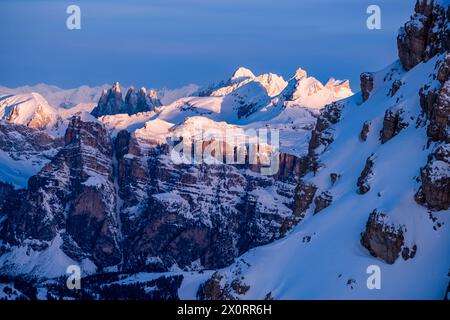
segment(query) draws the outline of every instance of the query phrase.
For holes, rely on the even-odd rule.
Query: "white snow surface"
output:
[[[345,99],[340,121],[332,127],[334,142],[320,156],[320,162],[326,165],[315,175],[308,175],[305,180],[318,186],[318,192],[327,191],[333,196],[333,204],[313,216],[314,204],[308,211],[305,219],[284,238],[267,245],[250,250],[230,266],[219,271],[231,279],[237,272],[250,287],[243,299],[263,299],[270,292],[275,299],[442,299],[447,285],[450,262],[450,210],[432,214],[441,226],[431,219],[427,209],[414,201],[414,195],[419,186],[415,179],[425,164],[433,146],[427,148],[426,127],[416,128],[416,120],[421,114],[418,92],[433,72],[437,57],[420,64],[408,72],[402,71],[398,62],[375,74],[375,87],[368,101],[362,103],[361,93]],[[192,126],[253,128],[264,127],[281,129],[281,148],[293,154],[303,155],[319,109],[326,104],[352,95],[348,84],[331,79],[324,85],[300,69],[277,96],[273,97],[248,69],[235,73],[233,89],[224,95],[205,97],[184,97],[153,112],[130,116],[120,115],[102,117],[100,120],[113,130],[121,128],[133,131],[138,138],[163,142],[175,130]],[[372,256],[359,243],[360,233],[364,230],[369,214],[375,209],[383,211],[392,223],[405,226],[407,245],[416,244],[418,249],[415,257],[406,262],[400,257],[392,266]],[[38,254],[15,251],[0,257],[0,265],[5,261],[23,261],[21,272],[50,277],[65,274],[65,268],[73,262],[59,250],[60,238],[56,238],[44,252]],[[395,105],[402,108],[410,125],[385,144],[380,144],[379,137],[385,111]],[[194,299],[198,285],[208,279],[212,272],[183,272],[184,278],[179,294],[181,299]],[[376,154],[370,192],[364,195],[356,194],[356,181],[371,153]],[[369,290],[365,284],[369,275],[365,272],[370,264],[381,267],[381,290]],[[240,99],[257,107],[248,117],[241,118],[237,116],[236,103]],[[371,128],[366,143],[359,140],[359,133],[366,120],[371,120]],[[401,80],[404,84],[392,98],[387,95],[394,80]],[[342,176],[333,187],[330,181],[330,173],[338,173]],[[157,274],[141,273],[134,280],[155,278]],[[183,202],[163,194],[159,194],[160,201]],[[287,102],[283,93],[290,93],[293,98]],[[382,81],[389,72],[390,80]],[[28,112],[20,116],[28,120]],[[309,236],[311,241],[302,241]]]
[[[42,251],[36,251],[32,249],[26,243],[20,247],[15,247],[10,251],[0,256],[0,264],[1,268],[0,272],[4,272],[6,274],[19,274],[38,277],[36,278],[52,278],[64,275],[66,274],[67,267],[71,265],[78,265],[80,264],[70,258],[61,250],[60,246],[62,245],[63,241],[60,235],[57,235],[52,241],[48,243],[48,248]],[[83,274],[90,274],[96,271],[95,265],[89,260],[85,259],[80,267],[82,268]]]
[[[320,157],[320,161],[326,165],[315,175],[306,176],[306,181],[316,184],[320,191],[329,191],[334,198],[332,205],[313,216],[311,207],[305,219],[286,237],[271,244],[253,249],[244,255],[233,265],[220,271],[229,277],[239,269],[239,274],[250,288],[244,299],[263,299],[270,292],[275,299],[442,299],[447,285],[450,262],[450,210],[433,213],[440,227],[429,216],[428,210],[414,201],[414,193],[419,189],[415,177],[419,175],[419,169],[427,163],[427,157],[433,147],[427,148],[426,127],[416,129],[415,122],[420,113],[419,97],[417,93],[433,71],[437,57],[426,63],[422,63],[407,73],[397,72],[395,77],[406,83],[393,98],[387,96],[393,80],[377,85],[369,100],[362,104],[360,93],[346,100],[340,122],[334,126],[335,140]],[[406,230],[406,245],[417,244],[417,256],[405,262],[400,256],[392,266],[372,256],[360,244],[360,234],[364,229],[369,215],[375,208],[386,214],[390,222],[404,226]],[[385,144],[380,144],[379,135],[385,111],[395,103],[397,97],[403,97],[400,103],[411,118],[409,126]],[[356,194],[356,182],[367,158],[373,151],[376,157],[373,177],[371,181],[371,191],[364,195]],[[366,284],[369,275],[366,271],[372,264],[381,268],[381,290],[369,290]],[[373,123],[367,141],[363,142],[357,137],[366,119]],[[192,284],[194,277],[185,280],[180,291],[184,297],[195,298],[185,293]],[[332,172],[341,174],[340,180],[333,187],[329,179]],[[381,77],[396,67],[397,63],[378,73]],[[306,237],[311,237],[311,241],[302,241]]]
[[[279,76],[270,73],[256,76],[249,70],[241,67],[233,75],[224,87],[216,89],[210,96],[202,97],[184,97],[166,106],[161,107],[150,113],[142,113],[130,116],[126,115],[103,116],[100,120],[113,130],[126,129],[132,132],[139,138],[149,141],[163,143],[177,131],[193,132],[200,129],[209,130],[224,130],[232,127],[245,129],[280,129],[280,151],[299,156],[305,155],[311,131],[314,126],[320,108],[327,104],[347,97],[353,94],[350,89],[348,83],[331,78],[326,85],[322,85],[319,81],[312,77],[307,77],[306,72],[301,69],[297,70],[296,74],[290,81],[291,86]],[[292,100],[285,98],[286,90],[294,91]]]
[[[34,92],[40,94],[47,100],[49,104],[55,107],[71,108],[79,104],[96,104],[100,97],[103,89],[108,89],[110,86],[106,84],[100,86],[90,87],[85,85],[77,88],[69,89],[63,89],[53,85],[49,85],[41,83],[33,86],[24,86],[15,88],[11,88],[0,86],[0,95],[14,95]]]
[[[2,86],[0,86],[0,96],[5,95],[13,95],[24,94],[34,92],[39,94],[44,97],[49,104],[55,107],[59,107],[67,109],[78,108],[90,112],[96,105],[103,91],[109,89],[112,85],[106,84],[92,87],[84,85],[76,88],[67,89],[63,89],[57,86],[40,83],[33,86],[24,86],[13,88]],[[178,99],[192,94],[198,90],[199,86],[195,84],[190,84],[179,88],[167,88],[155,89],[159,98],[163,104],[169,104]],[[124,92],[129,89],[127,87]]]
[[[422,63],[407,73],[401,70],[398,62],[377,73],[375,88],[369,100],[363,103],[361,93],[346,99],[340,122],[332,127],[335,139],[328,149],[320,155],[320,162],[326,165],[315,175],[309,174],[304,180],[318,185],[318,192],[327,191],[333,196],[333,204],[313,216],[314,204],[307,212],[306,218],[285,237],[270,244],[252,249],[240,257],[231,266],[218,270],[229,283],[238,276],[242,282],[250,286],[250,290],[239,298],[246,299],[264,299],[269,292],[274,299],[442,299],[447,285],[450,262],[450,210],[432,213],[414,201],[414,195],[420,185],[415,180],[434,146],[427,148],[426,127],[415,128],[416,120],[421,114],[418,92],[421,86],[427,82],[438,58],[434,57],[427,63]],[[417,244],[417,253],[415,257],[406,261],[399,257],[392,266],[371,255],[360,243],[360,233],[364,231],[369,215],[374,209],[384,212],[386,221],[405,229],[405,245]],[[182,274],[184,279],[178,293],[181,299],[196,299],[197,287],[209,279],[215,270],[207,270],[202,273],[175,271],[161,274],[142,273],[126,278],[121,282],[141,282],[164,275]],[[408,116],[409,126],[385,144],[380,144],[379,137],[385,111],[396,104],[397,97],[402,97],[399,102]],[[356,180],[364,167],[366,158],[375,153],[374,174],[371,181],[371,191],[364,195],[357,194]],[[367,268],[374,265],[379,266],[381,273],[381,290],[370,290],[367,286],[368,275]],[[359,133],[366,120],[371,120],[371,127],[367,141],[363,143],[359,138]],[[389,97],[388,92],[395,79],[403,80],[404,84],[393,98]],[[330,184],[330,173],[338,173],[342,176],[335,185]],[[393,74],[392,78],[386,82],[382,80],[387,73]],[[216,111],[212,106],[196,100],[195,102]]]

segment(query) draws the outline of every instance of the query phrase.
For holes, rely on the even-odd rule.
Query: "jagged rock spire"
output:
[[[125,113],[131,115],[140,112],[152,111],[154,108],[162,105],[155,90],[151,90],[148,94],[145,87],[141,87],[138,93],[133,85],[128,90],[125,96],[125,100],[122,99],[122,94],[120,85],[117,81],[109,90],[103,90],[102,94],[97,105],[91,113],[94,117],[99,117],[105,115],[112,115],[121,113]]]
[[[120,85],[117,81],[111,88],[107,90],[103,90],[102,94],[97,105],[91,113],[93,116],[98,117],[105,115],[112,114],[117,114],[121,112],[123,101]]]

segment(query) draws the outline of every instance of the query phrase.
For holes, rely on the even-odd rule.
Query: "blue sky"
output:
[[[256,73],[275,72],[288,79],[299,66],[324,82],[331,76],[342,79],[349,79],[355,91],[359,86],[359,74],[363,71],[376,71],[397,59],[396,37],[398,29],[412,13],[415,0],[169,0],[103,0],[70,1],[58,0],[0,0],[0,85],[10,86],[31,85],[42,82],[68,88],[84,84],[96,85],[118,81],[125,85],[156,87],[176,87],[191,83],[203,85],[225,78],[238,66],[246,66]],[[368,30],[366,26],[366,8],[371,4],[380,5],[382,12],[382,30]],[[71,4],[80,5],[82,29],[69,31],[66,27],[66,7]]]

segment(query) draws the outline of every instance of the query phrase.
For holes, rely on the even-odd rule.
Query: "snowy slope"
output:
[[[306,218],[285,238],[268,245],[254,249],[240,257],[245,263],[239,262],[221,271],[231,282],[237,272],[250,288],[244,299],[262,299],[270,292],[275,299],[442,299],[447,285],[447,276],[450,264],[450,210],[432,214],[436,221],[431,220],[427,209],[414,201],[414,194],[419,187],[415,179],[419,173],[419,168],[425,164],[431,148],[427,148],[426,128],[416,128],[415,123],[421,112],[417,92],[428,80],[428,74],[433,73],[437,57],[426,63],[422,63],[406,74],[395,64],[377,74],[377,79],[383,79],[388,72],[395,72],[395,77],[405,83],[393,98],[387,96],[393,80],[379,84],[367,102],[362,103],[360,94],[346,100],[340,122],[333,127],[335,140],[319,158],[325,165],[316,176],[311,174],[305,178],[319,187],[319,191],[329,191],[334,198],[331,206],[314,216],[310,207]],[[392,266],[372,256],[359,244],[360,234],[364,230],[369,214],[375,209],[383,210],[391,222],[405,226],[407,230],[405,242],[418,246],[417,256],[407,261],[400,258]],[[399,96],[401,105],[408,114],[409,126],[385,144],[380,144],[379,135],[385,111],[395,103]],[[371,183],[372,190],[364,195],[356,194],[356,181],[367,159],[374,152],[376,157],[374,173]],[[381,269],[381,290],[369,290],[366,285],[367,277],[366,270],[369,265],[378,265]],[[359,139],[359,133],[366,120],[371,120],[373,126],[365,143]],[[329,173],[341,173],[341,179],[332,187]],[[180,289],[182,297],[195,298],[187,293],[191,285],[190,281],[186,281],[186,287]]]
[[[59,234],[56,238],[48,243],[49,246],[44,251],[34,250],[30,250],[29,244],[34,240],[31,240],[25,243],[20,247],[1,256],[0,257],[0,264],[5,272],[10,268],[17,271],[17,265],[20,265],[20,272],[23,274],[33,275],[39,278],[52,278],[60,276],[66,273],[67,266],[77,264],[77,262],[70,258],[61,250],[62,240]],[[95,265],[90,260],[86,259],[82,261],[82,266],[85,273],[94,273],[96,269]]]
[[[0,181],[9,183],[13,185],[18,188],[27,188],[28,179],[32,176],[38,173],[45,164],[49,162],[49,159],[43,159],[38,156],[36,156],[30,159],[15,159],[7,152],[0,150],[0,161],[2,165],[0,167]]]
[[[397,62],[374,74],[375,88],[368,101],[363,102],[360,93],[339,103],[344,105],[339,122],[330,128],[335,140],[320,154],[319,159],[323,165],[316,175],[310,173],[305,178],[305,182],[315,184],[318,188],[317,194],[325,190],[334,197],[331,205],[314,215],[314,204],[308,209],[305,219],[284,238],[267,245],[250,250],[229,267],[219,270],[221,288],[238,279],[250,289],[244,294],[234,296],[240,299],[263,299],[269,296],[276,299],[442,299],[448,283],[448,274],[450,263],[450,210],[433,212],[415,202],[414,197],[419,185],[416,179],[422,167],[427,163],[428,154],[440,143],[428,144],[425,126],[417,125],[422,116],[418,93],[421,87],[432,79],[436,63],[443,56],[437,56],[426,63],[422,63],[406,73]],[[404,260],[401,256],[392,265],[372,256],[360,243],[360,234],[364,231],[369,214],[375,209],[385,212],[385,222],[403,226],[405,233],[405,246],[417,245],[417,253],[413,259]],[[208,270],[201,273],[176,270],[162,274],[144,273],[124,278],[123,282],[143,282],[161,275],[182,274],[184,278],[178,293],[181,299],[197,299],[199,287],[212,277],[214,270]],[[393,107],[401,108],[409,125],[383,145],[379,140],[386,110]],[[374,154],[375,162],[373,174],[370,180],[371,190],[363,195],[357,193],[356,183],[368,157]],[[368,275],[367,267],[377,265],[381,271],[381,290],[370,290],[367,286]],[[369,120],[371,125],[366,142],[360,139],[361,128]],[[389,93],[395,79],[404,84],[392,97]],[[333,185],[330,180],[330,173],[340,173],[340,179]],[[287,122],[280,121],[279,126]]]
[[[182,98],[168,105],[157,109],[155,113],[144,113],[131,116],[119,115],[102,117],[100,120],[115,130],[125,128],[132,132],[143,127],[146,120],[150,122],[146,124],[147,130],[139,131],[142,135],[144,131],[147,139],[152,140],[151,132],[155,132],[154,141],[163,141],[173,133],[169,130],[172,126],[179,126],[183,124],[184,129],[189,130],[189,126],[200,126],[211,120],[218,123],[214,126],[219,127],[222,122],[240,127],[244,129],[258,129],[263,128],[280,130],[281,151],[298,156],[304,156],[307,151],[307,145],[320,108],[329,103],[353,95],[347,82],[342,82],[332,79],[324,86],[316,78],[306,76],[306,72],[300,69],[303,76],[293,77],[289,83],[291,87],[280,77],[274,74],[264,74],[256,77],[250,70],[241,67],[227,80],[225,85],[212,92],[210,96],[190,97]],[[190,118],[200,119],[204,117],[205,121],[186,121]],[[206,129],[211,126],[206,125]]]
[[[40,94],[34,93],[25,94],[8,96],[8,95],[0,97],[0,118],[9,122],[28,126],[32,128],[43,129],[54,126],[58,120],[58,110],[48,104],[48,103]]]
[[[167,105],[172,103],[175,101],[184,97],[190,96],[192,95],[199,90],[199,86],[195,84],[190,84],[180,88],[172,89],[166,88],[158,89],[156,90],[157,94],[158,97],[163,105]]]
[[[67,120],[75,114],[82,112],[90,112],[94,107],[95,103],[80,103],[70,108],[56,107],[48,102],[41,94],[34,92],[29,93],[0,95],[0,118],[4,121],[19,125],[23,125],[33,129],[42,130],[51,135],[57,137],[63,136],[67,127]]]
[[[280,99],[286,103],[286,105],[290,105],[295,104],[310,108],[320,108],[327,104],[347,97],[353,95],[348,81],[342,81],[331,78],[328,81],[325,85],[315,78],[307,75],[306,71],[300,68],[299,68],[294,75],[289,81],[285,89],[280,95],[281,95]]]
[[[263,74],[258,76],[255,76],[252,71],[243,67],[239,67],[233,74],[228,81],[225,81],[225,86],[220,86],[211,92],[210,96],[225,96],[230,94],[235,91],[241,87],[250,83],[257,83],[263,86],[269,96],[272,97],[276,96],[287,86],[287,82],[280,76],[272,73]]]

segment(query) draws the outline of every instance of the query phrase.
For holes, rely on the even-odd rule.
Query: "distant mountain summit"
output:
[[[111,115],[123,113],[130,114],[134,114],[140,112],[145,112],[153,110],[154,108],[162,105],[157,96],[156,91],[152,90],[149,93],[143,86],[137,93],[134,87],[129,88],[125,96],[125,100],[123,100],[120,84],[117,82],[109,89],[103,91],[98,103],[96,107],[92,110],[91,114],[96,117],[107,115]]]
[[[58,109],[51,106],[48,103],[40,94],[36,93],[27,93],[29,94],[9,95],[5,96],[0,99],[0,118],[14,124],[24,125],[30,128],[37,129],[49,129],[62,121],[58,113]]]
[[[284,101],[291,101],[304,106],[314,108],[319,108],[334,101],[345,98],[354,94],[351,90],[349,81],[347,80],[343,81],[330,78],[324,86],[320,81],[313,77],[308,77],[307,73],[304,69],[299,68],[294,75],[288,82],[287,86],[281,93],[281,99]]]
[[[241,82],[246,80],[255,78],[255,76],[252,71],[244,67],[239,67],[233,74],[229,80],[228,83],[231,84]]]
[[[415,12],[398,34],[399,59],[380,71],[361,73],[361,91],[353,95],[348,82],[330,78],[324,85],[301,68],[287,81],[274,74],[257,75],[245,68],[240,68],[227,79],[202,91],[182,97],[162,106],[154,92],[130,87],[124,95],[118,82],[103,92],[92,115],[81,107],[74,110],[49,106],[44,98],[34,93],[1,96],[0,104],[0,298],[64,299],[207,299],[441,299],[449,294],[448,268],[450,264],[450,64],[449,0],[419,0]],[[261,154],[252,164],[188,162],[177,163],[172,159],[173,138],[180,137],[189,147],[201,132],[201,152],[217,142],[226,149],[220,134],[231,129],[239,132],[277,129],[280,137],[275,159],[279,170],[271,175],[262,174]],[[79,265],[84,276],[81,290],[67,291],[65,277],[68,265]],[[371,290],[367,285],[370,269],[381,270],[382,290]],[[49,130],[61,121],[58,131]]]

